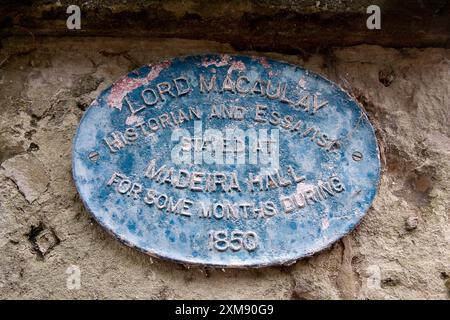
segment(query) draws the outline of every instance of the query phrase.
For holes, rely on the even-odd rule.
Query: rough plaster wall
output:
[[[390,49],[373,46],[361,46],[330,50],[324,54],[292,56],[269,53],[256,53],[299,64],[339,83],[356,97],[366,109],[377,129],[383,153],[384,170],[378,194],[372,207],[355,231],[326,250],[290,266],[248,270],[221,270],[189,268],[149,257],[121,244],[95,223],[78,198],[71,175],[71,143],[78,123],[86,107],[101,91],[118,78],[134,68],[172,56],[209,52],[234,52],[230,46],[213,42],[170,39],[140,40],[97,38],[35,38],[4,38],[0,56],[0,280],[0,298],[285,298],[304,299],[317,298],[330,299],[349,298],[370,299],[427,298],[448,299],[450,287],[450,178],[450,49]],[[65,270],[73,264],[81,268],[81,290],[67,290]]]

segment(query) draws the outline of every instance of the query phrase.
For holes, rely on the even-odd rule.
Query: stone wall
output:
[[[225,42],[187,39],[138,37],[74,36],[4,33],[0,55],[0,298],[179,298],[332,299],[349,298],[364,299],[449,298],[450,282],[450,50],[443,48],[390,48],[372,45],[329,47],[324,50],[308,50],[296,45],[297,51],[271,49],[257,52]],[[358,227],[349,235],[326,250],[289,266],[241,270],[188,267],[149,257],[121,244],[101,228],[84,208],[77,194],[71,175],[71,142],[83,112],[99,93],[122,75],[142,65],[175,56],[209,52],[233,53],[242,48],[238,53],[262,55],[298,64],[338,83],[358,99],[376,128],[382,152],[383,172],[378,194],[371,208]],[[81,271],[81,289],[68,290],[66,269],[71,265],[78,265]]]

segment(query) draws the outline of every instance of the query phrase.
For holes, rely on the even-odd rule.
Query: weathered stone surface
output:
[[[13,182],[0,170],[0,208],[2,217],[0,271],[0,297],[5,298],[305,298],[339,299],[345,297],[364,299],[434,298],[449,299],[446,281],[450,272],[450,130],[449,125],[450,51],[446,49],[392,49],[375,46],[359,46],[335,49],[306,56],[248,52],[242,54],[258,54],[299,64],[338,83],[352,93],[363,105],[376,127],[383,153],[383,175],[375,202],[356,230],[345,240],[320,253],[287,267],[276,267],[253,270],[230,270],[190,268],[151,258],[121,244],[94,222],[78,198],[71,176],[71,143],[78,123],[86,107],[104,88],[135,67],[173,56],[210,52],[235,52],[230,45],[213,42],[174,39],[82,38],[37,38],[33,46],[29,38],[5,38],[0,55],[9,57],[2,65],[0,71],[0,114],[1,150],[9,150],[4,158],[10,158],[27,149],[32,142],[40,147],[33,154],[49,174],[50,183],[47,191],[31,204],[26,201]],[[54,231],[60,242],[43,257],[38,256],[27,234],[40,223],[47,229]],[[67,290],[65,270],[73,264],[81,269],[81,289]],[[420,225],[412,232],[405,230],[405,220],[411,216],[419,217]],[[380,70],[392,70],[396,77],[380,82]],[[46,100],[45,111],[37,113],[32,106]]]
[[[34,156],[30,154],[25,154],[23,155],[18,155],[3,162],[1,165],[5,170],[4,174],[15,182],[20,191],[25,197],[28,202],[31,203],[37,199],[42,193],[46,191],[49,182],[49,178],[41,162]]]

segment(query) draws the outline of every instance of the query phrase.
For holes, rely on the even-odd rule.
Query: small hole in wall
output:
[[[395,73],[393,69],[389,67],[386,67],[379,71],[379,82],[383,84],[385,87],[389,87],[395,79]]]
[[[27,150],[29,152],[34,152],[39,150],[39,146],[35,143],[34,142],[30,143],[30,144]]]

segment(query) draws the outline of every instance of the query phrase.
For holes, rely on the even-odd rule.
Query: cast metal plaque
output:
[[[201,55],[178,58],[142,67],[119,80],[100,94],[83,116],[73,143],[73,175],[79,193],[86,207],[103,227],[123,242],[151,255],[183,263],[225,267],[255,267],[289,263],[325,248],[353,229],[366,212],[375,196],[380,176],[379,152],[374,131],[365,113],[351,97],[334,84],[300,67],[266,58],[228,55]]]

